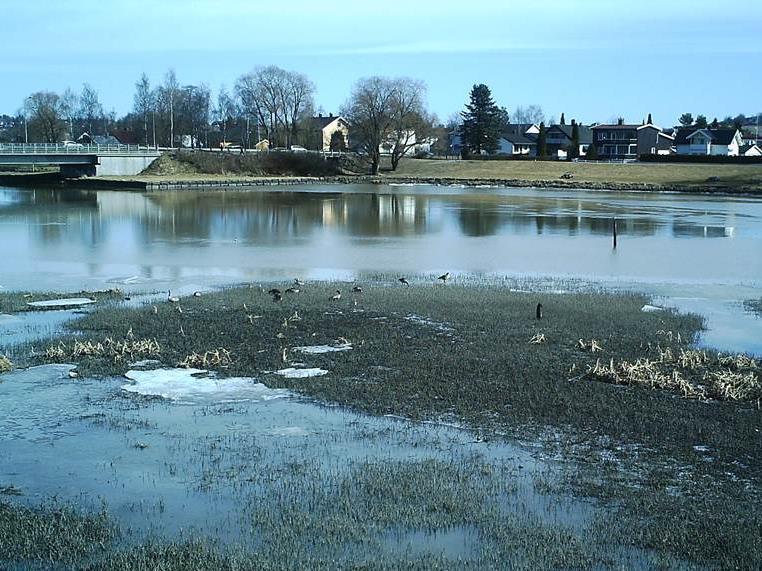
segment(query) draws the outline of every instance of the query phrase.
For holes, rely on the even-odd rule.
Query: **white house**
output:
[[[331,150],[331,140],[335,132],[339,132],[343,138],[344,142],[344,147],[347,147],[349,142],[349,124],[343,117],[330,115],[326,116],[319,115],[313,118],[313,131],[316,142],[316,149],[322,151],[327,152]]]
[[[689,127],[678,130],[675,141],[677,154],[688,155],[706,155],[739,156],[741,147],[743,143],[741,132],[737,129],[731,128],[717,128],[719,129]]]
[[[742,146],[739,150],[739,156],[759,157],[762,156],[762,148],[756,144],[748,144]]]
[[[522,134],[518,133],[504,132],[499,139],[499,147],[495,154],[506,155],[536,155],[537,146],[536,141]]]

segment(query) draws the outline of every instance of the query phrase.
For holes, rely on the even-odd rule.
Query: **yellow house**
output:
[[[349,127],[349,123],[343,117],[330,115],[326,116],[319,115],[313,118],[315,129],[317,150],[326,152],[331,151],[331,139],[335,132],[340,132],[344,140],[344,148],[348,147]]]

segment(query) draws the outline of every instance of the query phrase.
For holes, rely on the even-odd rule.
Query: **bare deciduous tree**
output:
[[[99,100],[97,91],[88,84],[84,82],[82,92],[79,98],[79,117],[83,124],[87,129],[90,136],[94,136],[94,124],[97,128],[97,122],[103,119],[103,108]]]
[[[299,73],[287,71],[275,66],[257,68],[252,72],[243,75],[236,81],[236,93],[241,103],[242,109],[247,117],[255,118],[258,125],[266,126],[271,146],[285,145],[290,146],[295,138],[299,124],[307,115],[311,114],[313,107],[314,86],[307,77]]]
[[[417,144],[430,136],[432,128],[432,119],[427,112],[425,102],[426,87],[422,81],[406,78],[391,79],[388,88],[392,91],[391,104],[391,121],[390,130],[386,138],[386,143],[390,145],[391,163],[392,170],[396,170],[400,160]]]
[[[154,94],[151,89],[150,83],[147,76],[144,72],[141,77],[135,85],[136,90],[134,95],[133,106],[134,112],[143,119],[143,133],[146,146],[149,144],[149,139],[148,120],[154,109]]]
[[[546,118],[542,108],[538,105],[533,104],[526,107],[517,106],[513,112],[512,122],[518,124],[532,124],[539,125],[539,123],[544,122]]]
[[[367,156],[370,163],[372,174],[377,174],[379,169],[381,152],[381,148],[392,128],[395,92],[394,81],[385,78],[375,76],[358,80],[353,89],[349,100],[342,109],[342,115],[349,120],[352,130],[351,135],[361,149]]]
[[[44,142],[52,143],[58,142],[64,130],[63,113],[61,101],[61,97],[57,94],[53,92],[42,91],[34,93],[27,97],[24,104],[24,110],[33,132],[37,131],[40,137]]]

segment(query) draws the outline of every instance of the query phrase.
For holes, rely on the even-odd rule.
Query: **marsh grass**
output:
[[[32,508],[14,505],[0,501],[0,561],[28,561],[54,563],[65,563],[80,560],[106,548],[117,535],[116,529],[104,512],[93,514],[84,514],[68,506],[55,505]]]
[[[227,357],[221,375],[258,376],[271,387],[284,387],[313,398],[375,414],[392,414],[420,420],[456,420],[489,439],[510,435],[536,442],[583,467],[563,490],[593,497],[621,508],[616,521],[622,542],[656,549],[667,560],[683,557],[719,567],[753,568],[759,565],[759,551],[742,551],[745,536],[762,536],[757,489],[762,476],[761,413],[745,396],[738,401],[683,398],[674,387],[583,380],[586,371],[608,367],[616,375],[628,374],[619,365],[658,361],[664,375],[677,370],[688,379],[723,370],[729,376],[715,384],[727,391],[746,390],[734,375],[756,374],[756,362],[745,356],[728,356],[691,347],[702,326],[701,318],[669,311],[645,313],[640,309],[648,300],[640,295],[521,293],[487,285],[476,287],[417,285],[401,287],[390,282],[363,285],[363,294],[347,294],[338,302],[327,301],[337,284],[315,283],[304,286],[301,293],[275,304],[262,288],[235,288],[197,298],[181,299],[182,314],[170,303],[135,309],[104,305],[72,323],[72,337],[59,340],[68,348],[76,340],[98,344],[109,338],[155,339],[162,351],[155,357],[170,367],[192,356],[201,362],[224,346]],[[414,466],[444,489],[460,481],[449,502],[427,504],[425,485],[399,465],[382,474],[374,464],[357,467],[349,483],[338,473],[324,488],[309,482],[310,467],[286,481],[273,474],[269,501],[252,506],[254,528],[274,530],[272,519],[282,512],[293,515],[281,537],[269,533],[258,556],[262,568],[313,532],[320,534],[310,544],[334,548],[331,530],[319,531],[312,509],[352,538],[345,525],[372,526],[375,517],[384,522],[384,503],[371,515],[351,503],[371,496],[395,498],[394,506],[416,505],[409,527],[432,529],[456,525],[479,526],[497,554],[523,549],[527,561],[514,560],[518,569],[536,560],[559,567],[584,568],[607,556],[568,529],[543,526],[530,518],[493,525],[484,523],[501,517],[490,510],[490,487],[466,469],[467,477],[448,466]],[[122,553],[122,570],[178,549],[193,561],[219,562],[220,568],[241,563],[192,544],[170,544]],[[78,364],[81,375],[122,374],[130,364],[83,353]],[[331,374],[303,380],[266,374],[298,360],[303,366],[326,368]],[[306,355],[292,348],[333,343],[337,338],[352,345],[351,351]],[[327,568],[322,557],[300,546],[293,560],[313,568]],[[210,490],[226,475],[217,461],[204,466],[205,484]],[[458,505],[474,490],[474,480],[484,489],[482,499],[471,497],[467,519]],[[683,530],[668,530],[666,516],[678,512]],[[431,568],[458,567],[451,562],[426,556]],[[416,558],[387,568],[426,568]],[[404,496],[405,485],[420,490],[420,502]],[[698,444],[711,450],[711,462],[694,451]],[[735,547],[727,554],[711,546],[723,541]],[[535,319],[536,303],[543,303],[544,319]],[[605,529],[592,534],[605,544]],[[367,569],[388,567],[366,561]],[[440,470],[447,483],[431,475]],[[391,492],[384,482],[400,485]]]

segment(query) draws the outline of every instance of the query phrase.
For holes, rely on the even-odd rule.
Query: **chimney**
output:
[[[332,112],[330,113],[329,114],[329,118],[332,118],[333,116]]]
[[[620,125],[624,125],[624,118],[620,117],[617,124]]]

